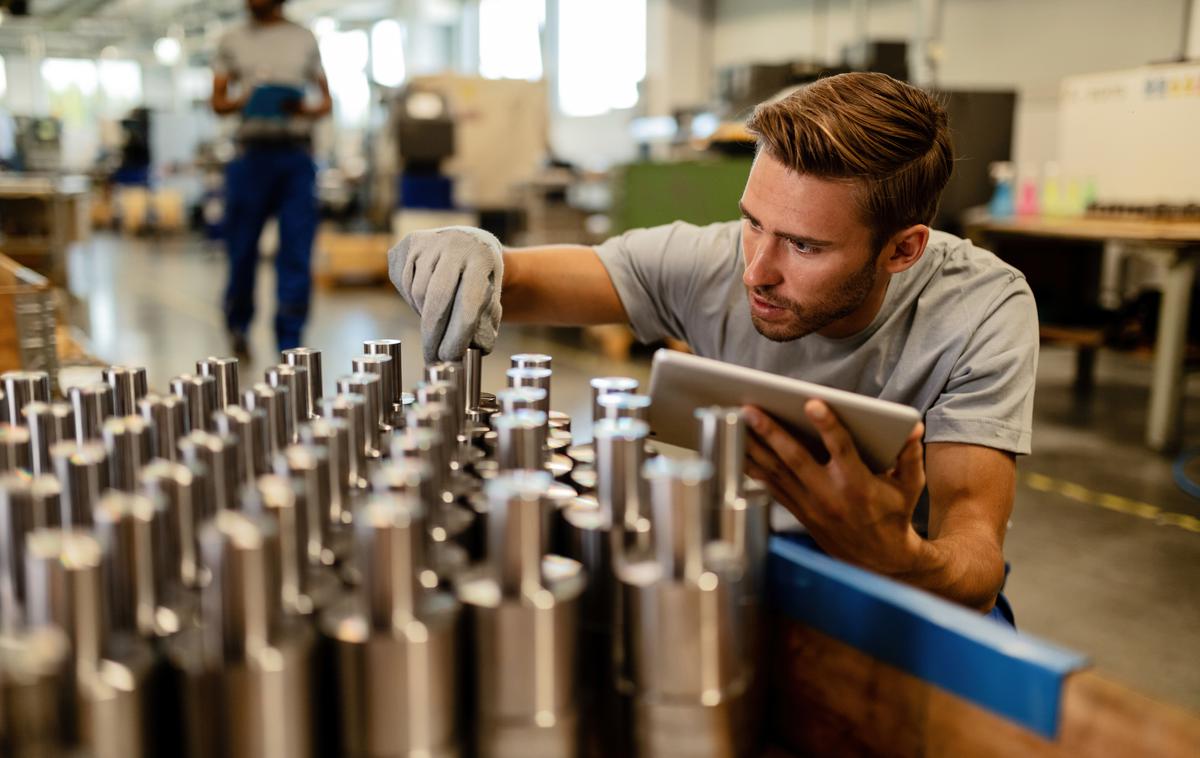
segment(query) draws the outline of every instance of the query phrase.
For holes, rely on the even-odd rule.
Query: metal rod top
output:
[[[503,596],[525,598],[536,602],[544,589],[541,564],[548,542],[548,512],[544,499],[553,481],[547,472],[515,471],[502,474],[486,484],[485,492],[489,503],[488,560]]]
[[[742,497],[745,447],[745,422],[742,410],[736,407],[711,406],[696,409],[694,413],[700,427],[700,455],[713,466],[712,496],[716,507],[735,501]]]
[[[649,484],[653,516],[653,537],[656,557],[662,568],[665,576],[677,581],[696,582],[704,571],[703,548],[708,535],[705,511],[712,471],[711,464],[701,459],[679,460],[660,455],[644,464],[643,473]]]
[[[362,580],[361,590],[370,624],[373,628],[392,634],[404,632],[408,624],[419,617],[422,598],[427,588],[436,586],[436,577],[428,576],[425,552],[425,528],[421,505],[414,495],[392,493],[376,496],[363,508],[355,522],[355,542],[361,562]]]
[[[199,539],[203,563],[212,572],[211,580],[202,593],[205,627],[205,657],[211,666],[217,667],[224,663],[242,661],[255,656],[275,641],[282,610],[278,562],[278,529],[269,520],[233,511],[221,511],[202,527]]]

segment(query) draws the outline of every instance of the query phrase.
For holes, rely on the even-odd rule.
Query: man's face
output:
[[[879,252],[873,248],[871,229],[862,222],[855,190],[852,182],[817,178],[795,173],[764,151],[756,158],[740,203],[742,214],[742,248],[745,264],[743,280],[747,290],[752,321],[761,335],[778,342],[794,340],[832,326],[835,333],[842,322],[852,323],[877,286]]]

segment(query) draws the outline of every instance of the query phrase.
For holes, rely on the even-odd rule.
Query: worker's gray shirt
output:
[[[259,85],[282,85],[305,90],[324,76],[317,40],[308,29],[286,20],[267,24],[250,21],[227,32],[220,40],[213,62],[214,74],[225,74],[248,95]],[[310,118],[292,116],[283,118],[242,118],[236,135],[242,141],[306,140],[311,137],[313,122]]]
[[[919,262],[891,278],[881,310],[866,330],[845,339],[829,339],[814,333],[792,342],[775,343],[760,335],[752,323],[744,284],[739,221],[700,227],[681,223],[631,231],[602,243],[596,249],[613,282],[638,339],[649,342],[669,336],[682,340],[700,355],[900,403],[922,412],[926,426],[925,441],[971,443],[1020,454],[1030,453],[1033,397],[1039,338],[1034,298],[1022,274],[990,253],[950,234],[934,231]]]

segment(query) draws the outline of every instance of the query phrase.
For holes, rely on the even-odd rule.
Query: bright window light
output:
[[[166,66],[174,66],[179,60],[182,53],[182,46],[178,39],[171,37],[161,37],[154,43],[153,48],[154,53],[159,63]]]
[[[386,19],[376,23],[371,29],[371,76],[374,81],[385,87],[399,87],[403,82],[406,75],[404,55],[404,28],[398,21]]]
[[[638,102],[638,84],[645,78],[646,58],[646,0],[610,0],[600,3],[589,0],[559,0],[559,48],[558,99],[561,112],[571,116],[596,116],[615,109],[633,108]]]
[[[142,82],[141,69],[138,63],[132,60],[102,59],[98,62],[98,77],[100,89],[108,101],[132,108],[142,101]]]
[[[320,37],[319,44],[322,60],[336,107],[335,118],[340,124],[350,127],[366,126],[370,106],[370,89],[366,74],[368,59],[368,33],[362,29],[343,32],[331,32]]]
[[[481,0],[479,8],[479,48],[480,74],[486,78],[539,80],[543,75],[540,36],[540,31],[545,19],[545,0]]]
[[[93,61],[80,59],[48,58],[43,60],[41,67],[41,73],[48,90],[54,93],[66,93],[76,89],[84,98],[90,98],[96,94],[98,87],[98,78],[97,67]]]
[[[337,24],[335,20],[326,16],[316,18],[312,25],[312,30],[315,36],[320,38],[337,31]]]

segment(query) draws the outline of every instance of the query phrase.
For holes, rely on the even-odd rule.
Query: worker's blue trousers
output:
[[[224,300],[226,323],[230,333],[245,335],[254,314],[254,296],[259,250],[259,239],[266,220],[273,215],[278,216],[279,244],[275,262],[277,305],[274,327],[279,350],[299,346],[311,296],[311,256],[318,215],[315,187],[315,167],[309,151],[300,145],[251,145],[226,168],[225,236],[229,255],[229,278]]]

